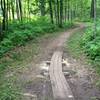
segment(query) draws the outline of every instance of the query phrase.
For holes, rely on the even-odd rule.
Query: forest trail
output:
[[[68,82],[71,89],[75,98],[75,100],[99,100],[100,98],[99,93],[100,95],[100,93],[93,84],[93,80],[94,76],[95,75],[91,74],[91,70],[83,63],[72,58],[66,51],[65,53],[64,50],[65,44],[70,35],[74,33],[75,32],[80,31],[86,27],[82,24],[80,24],[80,26],[69,30],[66,32],[61,33],[58,37],[51,39],[42,41],[41,46],[41,52],[37,55],[36,60],[35,58],[36,62],[29,65],[30,66],[32,66],[32,68],[28,69],[26,74],[21,76],[20,75],[20,79],[23,85],[24,82],[23,89],[23,100],[54,100],[53,95],[52,88],[49,75],[49,67],[50,65],[48,61],[50,61],[54,52],[58,50],[62,51],[64,52],[63,55],[64,62],[63,69],[65,77],[67,81]]]

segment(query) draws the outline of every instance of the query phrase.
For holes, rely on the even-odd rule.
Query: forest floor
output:
[[[79,31],[82,31],[85,27],[82,23],[81,25],[69,30],[65,32],[60,33],[58,36],[51,38],[48,39],[48,38],[41,40],[39,43],[40,46],[39,49],[40,52],[37,55],[36,53],[36,57],[33,58],[31,62],[30,62],[25,65],[24,66],[23,70],[15,71],[17,72],[16,77],[17,75],[17,80],[16,84],[20,84],[20,85],[22,92],[23,93],[19,93],[23,96],[23,100],[53,100],[52,88],[51,87],[50,79],[48,75],[49,74],[43,71],[45,70],[42,68],[46,68],[45,60],[46,61],[50,61],[51,58],[54,52],[57,48],[58,45],[60,45],[60,49],[63,50],[63,57],[67,62],[68,67],[67,69],[71,75],[65,76],[70,86],[75,97],[75,100],[100,100],[100,90],[96,88],[95,83],[94,85],[95,77],[96,77],[94,72],[91,68],[86,62],[85,64],[85,60],[78,60],[72,57],[72,55],[68,53],[66,49],[65,51],[66,42],[71,35],[72,34]],[[49,69],[44,69],[46,70],[48,70]],[[26,66],[28,67],[25,67]]]
[[[70,55],[67,51],[67,50],[64,49],[66,41],[70,36],[73,33],[78,31],[82,31],[83,28],[84,30],[84,25],[80,25],[80,27],[72,29],[69,30],[69,31],[61,33],[60,35],[53,39],[45,40],[41,42],[41,51],[38,55],[38,59],[37,64],[32,63],[31,68],[27,70],[27,74],[25,73],[20,77],[21,82],[23,81],[27,81],[27,83],[25,83],[23,89],[25,94],[23,95],[27,97],[23,98],[27,100],[53,100],[51,85],[50,80],[47,73],[44,74],[44,70],[42,70],[42,66],[44,68],[46,67],[45,62],[46,61],[50,60],[54,52],[57,48],[58,45],[60,45],[60,50],[61,48],[64,52],[63,56],[66,61],[68,62],[69,68],[66,69],[69,70],[70,74],[69,76],[65,76],[70,86],[75,97],[75,100],[100,100],[100,91],[96,88],[94,84],[95,74],[94,75],[93,71],[90,66],[86,64],[84,60],[83,61],[77,60]]]

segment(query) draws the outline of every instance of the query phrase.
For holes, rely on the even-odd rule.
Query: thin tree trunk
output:
[[[9,5],[9,1],[7,0],[7,4],[6,11],[6,28],[8,31],[8,17]]]
[[[52,0],[49,0],[49,6],[50,14],[51,22],[54,23],[53,17],[53,13],[52,4]]]
[[[22,20],[22,5],[21,0],[19,0],[19,4],[20,16],[21,22]]]
[[[16,0],[16,7],[17,19],[20,20],[19,8],[19,2],[20,1]]]
[[[13,21],[15,19],[14,10],[14,3],[16,3],[12,0],[11,3],[11,5],[12,15]]]
[[[65,21],[66,23],[67,13],[67,0],[65,0]]]
[[[55,0],[54,1],[54,13],[56,22],[55,22],[57,25],[57,4]]]
[[[5,30],[6,28],[6,7],[5,0],[1,0],[1,8],[3,13],[3,17],[2,26],[2,30]]]
[[[94,39],[96,35],[96,0],[94,0]]]
[[[94,2],[96,1],[92,0],[91,3],[91,8],[90,17],[93,18],[94,18]]]
[[[39,0],[40,4],[41,16],[45,16],[45,0]]]
[[[62,27],[63,21],[63,0],[60,0],[60,22],[59,26]]]
[[[28,7],[28,14],[27,12],[28,16],[27,14],[28,19],[30,19],[30,4],[29,6],[30,0],[27,1]]]
[[[59,17],[60,19],[59,14],[59,1],[57,0],[57,23],[59,26],[60,21],[59,23]]]
[[[68,9],[67,8],[68,12],[67,11],[68,15],[68,20],[70,20],[70,7],[69,0],[68,1],[67,3]]]

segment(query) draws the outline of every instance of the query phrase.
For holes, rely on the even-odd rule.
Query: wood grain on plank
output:
[[[68,83],[67,82],[62,71],[62,52],[60,51],[56,51],[53,55],[51,61],[50,67],[49,70],[50,78],[52,86],[53,93],[54,97],[54,100],[74,100],[74,98]]]

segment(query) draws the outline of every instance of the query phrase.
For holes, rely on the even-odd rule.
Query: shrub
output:
[[[17,89],[13,89],[13,87],[10,82],[3,84],[0,88],[0,90],[3,90],[1,91],[0,92],[0,100],[20,100],[21,98],[20,94],[17,93]]]
[[[4,37],[0,44],[0,57],[2,57],[4,53],[5,53],[13,48],[13,47],[23,45],[27,42],[26,41],[33,39],[36,40],[37,37],[40,37],[45,34],[48,33],[56,31],[56,29],[57,29],[55,25],[51,24],[50,20],[46,17],[41,17],[40,19],[40,17],[36,19],[32,19],[32,20],[28,22],[26,21],[20,22],[16,21],[12,22],[9,23],[8,31],[4,34]]]
[[[96,57],[100,57],[100,28],[97,27],[97,31],[95,37],[93,37],[93,30],[89,29],[85,31],[85,33],[82,38],[81,46],[85,49],[85,53],[86,52],[89,57],[90,55],[90,58],[94,60],[98,58]]]
[[[50,33],[51,33],[58,30],[58,27],[50,22],[50,19],[46,17],[39,17],[34,19],[33,19],[28,22],[26,20],[22,22],[17,21],[17,20],[13,22],[9,22],[9,25],[8,30],[4,35],[4,37],[0,44],[0,57],[2,57],[6,52],[10,50],[14,47],[17,46],[24,45],[26,42],[27,41],[34,39],[35,40],[39,37],[40,37],[45,34]],[[64,24],[64,28],[67,27],[65,28],[70,28],[73,24],[68,22]]]

